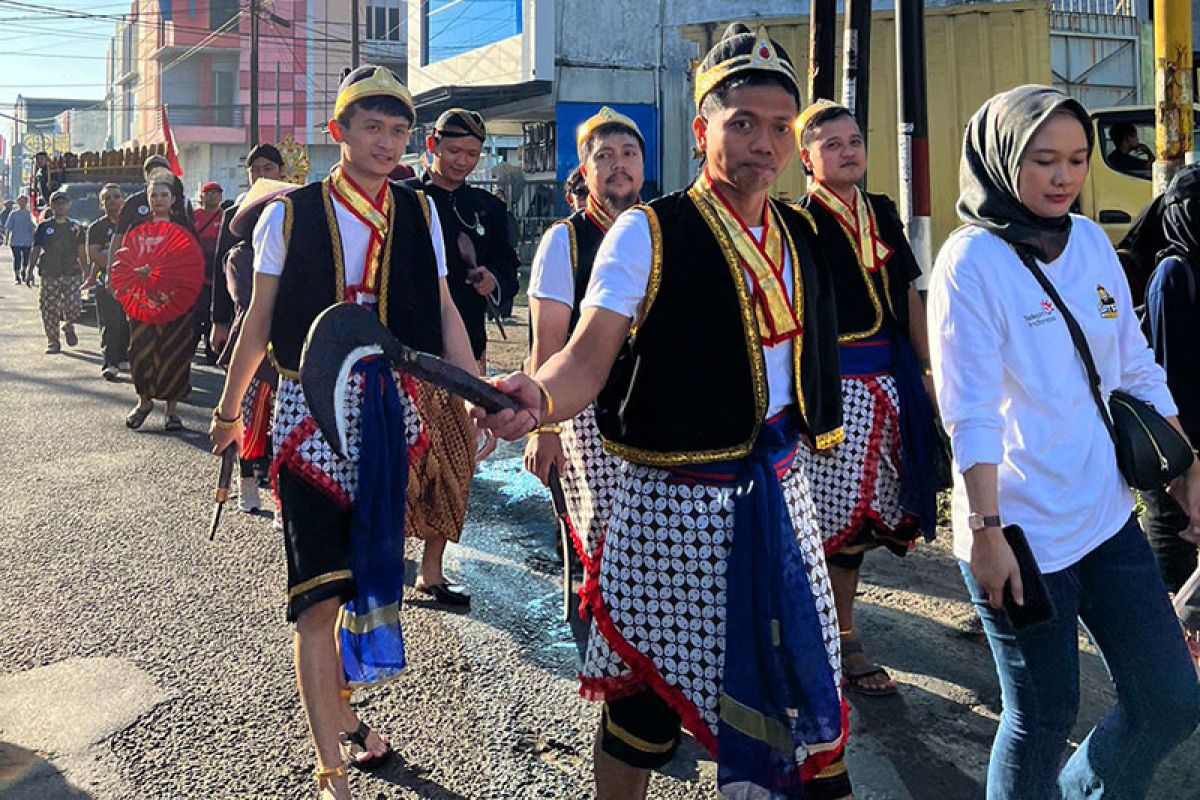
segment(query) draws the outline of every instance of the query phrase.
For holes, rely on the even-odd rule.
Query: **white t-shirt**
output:
[[[270,202],[262,213],[253,231],[254,271],[277,276],[282,274],[287,248],[283,235],[284,207],[283,202]],[[370,229],[337,199],[332,197],[342,245],[346,286],[354,286],[362,282],[366,256],[370,242]],[[447,274],[445,248],[436,206],[430,201],[430,234],[437,265],[438,277],[445,278]]]
[[[646,292],[652,260],[652,246],[649,225],[645,212],[635,208],[621,214],[604,238],[595,258],[592,275],[580,309],[598,306],[633,319]],[[768,417],[775,415],[794,403],[793,360],[793,343],[789,340],[776,346],[763,348],[769,388]],[[786,249],[783,269],[785,285],[790,297],[794,286],[790,255]],[[759,227],[749,229],[756,237],[762,235]],[[680,340],[679,347],[686,347],[688,342]]]
[[[955,555],[969,560],[972,534],[967,525],[969,509],[961,473],[977,463],[998,464],[999,513],[1005,523],[1022,526],[1042,572],[1055,572],[1072,565],[1124,527],[1135,503],[1117,467],[1114,448],[1092,396],[1083,366],[1061,315],[1008,243],[980,228],[964,228],[952,234],[939,253],[929,284],[928,323],[933,374],[944,424],[951,438],[956,465],[952,509]],[[1164,416],[1177,413],[1163,374],[1140,331],[1127,283],[1112,246],[1099,225],[1076,215],[1066,249],[1055,261],[1042,267],[1085,334],[1100,376],[1104,396],[1118,387],[1154,405]]]
[[[574,308],[575,289],[571,255],[569,223],[554,224],[542,237],[532,262],[528,296],[541,300],[551,300],[565,304],[570,308]]]

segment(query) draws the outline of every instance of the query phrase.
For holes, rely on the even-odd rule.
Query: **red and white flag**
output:
[[[178,158],[178,153],[173,135],[169,126],[167,107],[164,105],[160,105],[160,112],[161,124],[166,145],[166,157],[172,172],[177,176],[182,176],[183,172],[181,165]]]

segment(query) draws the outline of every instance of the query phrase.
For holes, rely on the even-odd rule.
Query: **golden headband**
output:
[[[408,89],[386,67],[377,67],[370,77],[351,84],[339,92],[335,104],[333,118],[338,118],[354,102],[372,96],[389,96],[397,99],[404,103],[415,118],[415,108],[412,96]]]
[[[793,64],[782,58],[776,45],[769,36],[765,26],[758,26],[753,47],[749,53],[732,56],[706,69],[702,68],[698,69],[695,78],[694,99],[698,110],[706,95],[710,93],[719,83],[739,73],[753,71],[775,72],[783,76],[799,92],[799,84]]]
[[[578,126],[576,133],[577,146],[582,146],[598,127],[610,124],[616,124],[630,129],[640,141],[644,141],[644,137],[636,123],[633,119],[616,111],[608,106],[604,106],[594,115],[586,120]]]
[[[845,107],[838,103],[827,99],[820,99],[811,104],[802,111],[795,122],[795,133],[798,144],[800,142],[805,129],[814,117],[821,112],[831,109]]]

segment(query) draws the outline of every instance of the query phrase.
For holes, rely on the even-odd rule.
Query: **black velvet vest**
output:
[[[909,338],[908,286],[920,272],[906,237],[895,205],[884,195],[868,193],[867,197],[873,208],[879,237],[893,252],[881,269],[871,274],[862,266],[851,239],[834,215],[810,195],[801,200],[800,205],[808,211],[816,222],[819,237],[834,283],[840,341],[847,342],[863,339],[882,331]]]
[[[581,303],[585,296],[592,272],[595,257],[606,233],[588,217],[585,211],[580,210],[558,224],[567,225],[569,233],[574,287],[574,303],[571,314],[568,334],[573,331],[579,320]]]
[[[746,456],[753,447],[768,407],[768,381],[755,312],[741,265],[726,234],[714,232],[685,191],[661,197],[643,208],[650,223],[653,260],[646,299],[597,402],[597,421],[607,450],[634,463],[663,466],[710,462]],[[784,223],[793,264],[798,264],[795,305],[802,308],[803,334],[794,341],[794,374],[798,377],[796,403],[804,431],[818,447],[827,447],[842,439],[842,410],[833,288],[809,218],[802,211],[771,201]]]
[[[270,338],[270,354],[281,374],[296,376],[304,340],[315,318],[326,308],[344,299],[345,273],[341,241],[332,200],[325,180],[297,189],[278,201],[285,205],[284,238],[287,250],[272,319]],[[385,245],[386,258],[381,274],[379,313],[392,333],[408,347],[439,355],[442,349],[440,297],[436,260],[431,240],[425,199],[412,189],[392,183],[393,211]]]

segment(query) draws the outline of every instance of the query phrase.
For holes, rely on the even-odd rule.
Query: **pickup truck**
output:
[[[1115,245],[1124,236],[1135,216],[1152,198],[1152,165],[1150,161],[1137,155],[1114,158],[1115,146],[1111,134],[1113,127],[1122,124],[1132,124],[1141,143],[1153,151],[1155,144],[1155,106],[1123,106],[1092,111],[1091,116],[1095,133],[1096,146],[1088,178],[1079,197],[1080,213],[1098,222]],[[1200,150],[1200,103],[1194,106],[1192,151]]]

